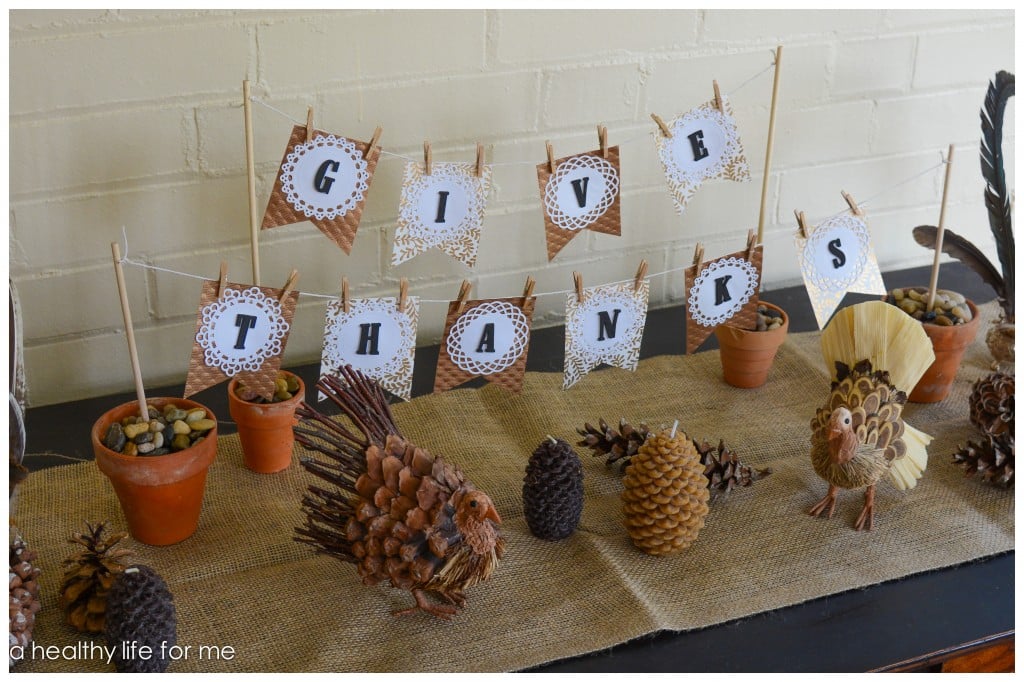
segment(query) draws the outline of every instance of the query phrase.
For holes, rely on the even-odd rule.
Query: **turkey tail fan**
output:
[[[995,241],[1004,281],[1004,294],[1000,294],[1000,302],[1007,317],[1013,320],[1014,314],[1014,240],[1012,228],[1010,197],[1007,191],[1002,146],[1002,132],[1006,103],[1015,93],[1015,78],[1013,74],[1000,70],[989,84],[983,108],[980,114],[982,131],[981,150],[981,171],[986,182],[985,201],[988,211],[990,227]]]
[[[899,490],[907,490],[915,487],[927,467],[927,446],[933,438],[904,422],[904,432],[902,437],[906,447],[905,455],[893,460],[892,464],[887,473],[890,482]]]
[[[974,271],[989,285],[994,289],[1000,300],[1004,300],[1008,294],[1006,290],[1006,280],[1003,275],[992,263],[973,243],[949,229],[944,229],[942,252],[962,262]],[[914,228],[912,232],[916,242],[920,245],[935,250],[937,235],[937,227],[928,225],[923,225]]]
[[[892,383],[900,390],[909,393],[934,360],[932,345],[921,323],[894,306],[882,301],[870,301],[841,309],[822,333],[821,342],[823,355],[832,377],[836,378],[836,362],[852,367],[863,360],[869,360],[873,369],[888,372]]]

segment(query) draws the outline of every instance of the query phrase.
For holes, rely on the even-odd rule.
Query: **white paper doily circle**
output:
[[[283,349],[282,342],[290,327],[283,315],[281,304],[275,299],[266,295],[256,286],[241,291],[226,289],[220,298],[206,305],[202,310],[200,327],[196,335],[196,340],[204,352],[204,361],[207,366],[220,368],[229,378],[241,371],[258,371],[265,361],[281,354]],[[255,317],[255,325],[247,329],[242,348],[236,348],[242,328],[239,324],[239,314]]]
[[[800,253],[801,266],[808,280],[823,291],[844,291],[859,280],[867,264],[870,247],[870,236],[865,222],[857,216],[845,214],[827,220],[815,227]],[[835,240],[839,240],[839,248],[846,260],[838,269],[833,263],[843,260],[830,250],[830,246]]]
[[[500,372],[512,366],[525,350],[529,339],[529,327],[527,319],[521,309],[505,301],[488,301],[474,308],[460,317],[452,327],[448,336],[446,347],[451,361],[463,371],[478,375],[487,375]],[[475,350],[480,342],[485,327],[489,322],[495,325],[495,353],[479,353]]]
[[[577,343],[575,349],[580,359],[589,366],[595,366],[621,354],[635,343],[636,337],[645,322],[645,301],[628,292],[622,291],[611,291],[598,294],[588,292],[586,300],[578,305],[567,322],[567,333]],[[600,311],[606,311],[610,320],[615,322],[615,336],[601,338],[600,319]],[[616,309],[620,311],[617,320],[614,315]]]
[[[712,262],[705,267],[696,278],[688,296],[688,307],[690,316],[700,325],[706,327],[718,326],[737,313],[751,298],[757,290],[758,282],[758,272],[754,265],[745,259],[730,257]],[[729,300],[716,305],[716,279],[731,275],[726,285],[730,296]]]
[[[614,202],[619,192],[619,177],[616,168],[602,157],[584,154],[567,159],[560,163],[545,185],[544,204],[549,217],[554,224],[563,229],[576,231],[586,228],[603,215]],[[586,203],[581,208],[572,182],[582,180],[588,178],[586,189]],[[597,201],[592,201],[591,197],[597,197]]]
[[[328,220],[344,215],[356,207],[363,199],[368,188],[369,175],[366,161],[353,142],[343,137],[317,135],[309,142],[295,145],[281,167],[281,184],[286,200],[297,210],[309,218]],[[323,183],[326,187],[327,193],[316,190],[316,176],[325,164],[331,164],[326,168]]]
[[[483,184],[481,180],[470,174],[466,164],[448,163],[433,163],[430,175],[422,174],[408,181],[404,191],[406,198],[400,209],[401,219],[406,224],[408,235],[422,240],[428,246],[433,246],[445,241],[457,238],[478,224],[483,211]],[[441,199],[440,192],[446,192],[443,222],[437,222]]]
[[[372,298],[351,300],[349,313],[344,312],[341,302],[337,301],[331,303],[327,313],[327,323],[324,338],[323,364],[335,371],[347,364],[376,378],[397,373],[408,360],[409,349],[415,346],[416,330],[409,315],[398,310],[394,298]],[[362,333],[361,324],[379,324],[377,354],[361,354],[357,352]]]
[[[710,105],[704,105],[690,111],[674,120],[671,127],[672,137],[667,140],[662,139],[658,151],[669,178],[678,183],[698,183],[717,176],[721,173],[727,161],[741,153],[742,149],[734,119]],[[709,155],[699,160],[694,160],[693,148],[689,135],[701,130],[703,137],[702,143]]]

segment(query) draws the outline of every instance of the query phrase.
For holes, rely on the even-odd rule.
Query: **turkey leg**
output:
[[[875,487],[873,484],[867,487],[865,494],[865,505],[857,520],[855,527],[858,530],[864,530],[865,522],[867,531],[872,530],[873,524],[873,507]]]
[[[406,609],[393,612],[393,616],[401,616],[410,615],[420,610],[436,617],[448,620],[459,611],[456,607],[435,604],[430,601],[425,591],[421,589],[413,589],[412,593],[416,601],[416,606]]]
[[[838,487],[830,484],[828,492],[825,497],[810,509],[807,513],[813,516],[820,516],[827,508],[828,512],[828,519],[832,518],[836,502]]]

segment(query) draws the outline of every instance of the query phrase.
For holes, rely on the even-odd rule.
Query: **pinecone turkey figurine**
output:
[[[355,564],[364,585],[375,585],[383,581],[412,593],[416,606],[393,613],[397,616],[422,611],[448,620],[466,603],[465,590],[490,577],[498,565],[505,543],[499,532],[501,519],[490,497],[467,480],[461,470],[406,440],[395,425],[383,388],[348,365],[341,370],[342,379],[327,376],[316,385],[352,421],[359,433],[324,415],[305,402],[295,411],[301,423],[293,428],[298,442],[307,449],[328,456],[329,462],[306,456],[300,461],[305,469],[333,485],[330,489],[311,485],[301,504],[307,517],[304,528],[296,528],[296,540],[314,546],[318,552]],[[434,595],[446,603],[434,603],[427,594]]]
[[[931,342],[920,324],[897,308],[881,301],[870,301],[840,310],[822,333],[821,343],[827,365],[835,368],[830,396],[811,421],[811,461],[816,473],[830,485],[826,496],[809,510],[810,515],[833,514],[839,489],[865,489],[865,506],[854,524],[857,530],[873,529],[875,485],[885,476],[900,491],[915,487],[927,465],[926,447],[932,438],[903,422],[902,413],[907,395],[934,360]]]

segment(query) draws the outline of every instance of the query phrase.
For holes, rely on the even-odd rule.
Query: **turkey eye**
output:
[[[474,500],[469,503],[470,507],[475,508],[477,507],[477,501]]]
[[[844,423],[846,424],[850,424],[850,420],[851,421],[849,417],[848,417],[844,419]]]

